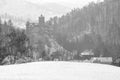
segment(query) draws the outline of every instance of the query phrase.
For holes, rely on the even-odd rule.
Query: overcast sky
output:
[[[53,3],[59,3],[63,5],[67,5],[65,6],[72,8],[78,7],[81,7],[89,3],[90,2],[95,1],[96,2],[98,0],[26,0],[28,1],[39,4],[50,3],[48,2]]]

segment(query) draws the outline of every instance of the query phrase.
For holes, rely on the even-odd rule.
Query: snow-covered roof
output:
[[[93,55],[95,54],[91,51],[93,50],[87,50],[83,51],[80,55]]]

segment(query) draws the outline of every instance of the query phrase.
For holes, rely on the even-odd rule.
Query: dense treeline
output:
[[[3,64],[13,64],[17,63],[17,61],[23,57],[30,57],[28,53],[29,53],[30,50],[29,39],[25,33],[25,30],[17,29],[13,26],[13,24],[11,20],[10,19],[7,23],[6,20],[3,24],[1,20],[0,23],[0,63]]]

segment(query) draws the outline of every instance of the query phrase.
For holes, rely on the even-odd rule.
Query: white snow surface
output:
[[[0,80],[120,80],[120,68],[118,67],[113,66],[109,65],[97,64],[91,63],[87,63],[71,62],[60,62],[54,61],[56,62],[36,62],[24,64],[12,65],[4,66],[0,66]]]

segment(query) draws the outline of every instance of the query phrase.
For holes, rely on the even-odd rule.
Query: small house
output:
[[[94,56],[94,54],[92,50],[86,50],[81,53],[79,55],[82,60],[87,60],[85,59],[89,60],[92,59],[90,58]]]

